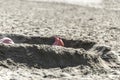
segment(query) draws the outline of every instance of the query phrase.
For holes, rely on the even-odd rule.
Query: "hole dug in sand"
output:
[[[7,65],[8,60],[10,64],[10,61],[12,66],[12,64],[16,65],[19,64],[23,64],[29,67],[46,68],[54,68],[58,67],[62,68],[70,66],[71,67],[75,66],[82,65],[88,66],[94,68],[109,68],[105,59],[101,58],[101,56],[94,52],[94,49],[92,52],[91,50],[96,43],[94,42],[89,41],[75,40],[69,40],[63,39],[64,43],[65,43],[65,47],[53,46],[52,45],[53,41],[54,43],[54,38],[52,37],[46,37],[26,36],[13,34],[9,35],[5,34],[4,36],[10,37],[16,44],[12,45],[4,45],[0,44],[0,61],[1,61],[0,65],[4,65],[8,66],[10,65]],[[7,61],[6,64],[2,63],[2,61]],[[95,48],[96,51],[98,49],[99,51],[99,48]],[[106,48],[105,50],[107,50]]]
[[[18,44],[24,44],[22,43],[29,44],[36,44],[40,45],[41,44],[52,45],[53,44],[55,39],[53,38],[55,37],[47,37],[33,36],[26,36],[22,35],[10,34],[1,34],[3,35],[12,39],[13,39],[14,42]],[[86,40],[82,41],[84,40],[72,40],[62,39],[65,45],[65,47],[74,48],[82,48],[86,50],[88,50],[92,48],[92,47],[97,43],[92,41]]]

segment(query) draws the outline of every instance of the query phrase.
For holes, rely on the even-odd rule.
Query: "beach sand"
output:
[[[0,44],[0,80],[114,80],[120,80],[120,60],[119,62],[120,56],[120,31],[119,24],[120,26],[119,2],[114,2],[114,7],[112,1],[113,0],[103,1],[97,8],[95,4],[95,6],[91,6],[87,5],[87,6],[62,3],[53,2],[53,3],[49,2],[45,2],[29,0],[0,0],[0,37],[10,37],[17,44],[11,45],[6,45]],[[65,44],[65,47],[51,46],[54,41],[53,36],[58,36],[62,38]]]

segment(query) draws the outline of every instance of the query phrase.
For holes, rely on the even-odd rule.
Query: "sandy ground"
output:
[[[119,1],[115,0],[113,4],[111,0],[102,1],[101,7],[92,7],[69,4],[50,3],[44,2],[25,0],[0,0],[0,32],[1,36],[7,36],[13,39],[16,44],[11,46],[7,45],[0,45],[0,80],[57,80],[114,80],[120,80],[120,65],[119,60],[120,50],[120,27],[119,29],[120,22]],[[56,35],[60,36],[65,43],[65,47],[52,47],[51,45],[53,41],[51,37]],[[102,54],[100,55],[96,55],[97,54]],[[65,60],[62,62],[60,61]],[[106,58],[105,55],[103,55],[106,54]]]

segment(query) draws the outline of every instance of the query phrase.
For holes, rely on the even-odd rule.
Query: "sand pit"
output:
[[[98,45],[97,44],[96,42],[88,41],[83,41],[81,40],[77,41],[73,40],[69,40],[63,39],[63,42],[64,40],[66,46],[62,47],[57,46],[53,46],[52,44],[54,41],[54,37],[48,37],[32,36],[28,36],[13,34],[2,34],[0,35],[5,36],[10,38],[17,44],[9,44],[11,45],[1,44],[0,47],[0,66],[1,66],[8,69],[12,69],[12,71],[15,67],[15,69],[23,67],[24,69],[28,68],[39,69],[52,69],[57,68],[64,69],[69,67],[73,67],[73,68],[77,66],[81,66],[80,71],[83,71],[82,74],[83,75],[89,74],[89,71],[95,72],[99,72],[99,70],[102,70],[102,72],[108,72],[107,70],[115,69],[119,69],[120,68],[119,65],[120,65],[118,56],[110,52],[111,50],[110,48],[106,46],[102,46]],[[86,73],[86,69],[85,67],[89,68],[89,69]],[[49,78],[49,76],[45,76],[48,78]],[[22,79],[26,78],[24,77],[25,78],[20,78]],[[101,73],[100,71],[99,75]],[[62,75],[65,76],[65,75],[66,74]],[[81,67],[83,66],[84,68]],[[50,79],[52,76],[51,74],[51,76]],[[67,73],[66,75],[68,75]],[[53,78],[55,78],[54,76]]]

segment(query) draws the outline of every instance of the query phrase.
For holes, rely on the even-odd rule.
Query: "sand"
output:
[[[97,7],[95,6],[88,6],[60,3],[52,2],[54,3],[26,0],[1,0],[0,3],[0,37],[10,37],[16,44],[12,45],[8,45],[0,44],[0,80],[114,80],[120,80],[120,49],[120,40],[119,15],[120,17],[119,10],[119,4],[117,1],[115,2],[116,6],[111,5],[112,0],[104,1]],[[65,44],[65,47],[55,46],[51,46],[54,41],[53,36],[57,36],[56,35],[62,38]]]

